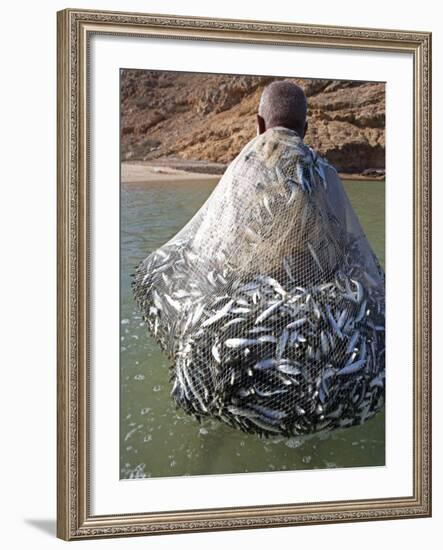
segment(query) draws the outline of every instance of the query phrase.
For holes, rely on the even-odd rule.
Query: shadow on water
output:
[[[361,426],[303,437],[288,439],[261,439],[257,436],[243,433],[215,421],[206,420],[201,424],[175,408],[170,397],[168,363],[153,339],[149,336],[140,315],[135,309],[130,285],[131,275],[139,261],[172,237],[195,213],[213,189],[213,184],[190,182],[167,184],[155,183],[145,186],[123,186],[121,196],[121,343],[120,379],[121,385],[120,416],[120,474],[122,479],[187,475],[204,475],[328,468],[380,466],[385,464],[385,417],[383,411]],[[384,182],[358,182],[346,181],[345,188],[376,254],[384,267],[384,231],[385,225]]]

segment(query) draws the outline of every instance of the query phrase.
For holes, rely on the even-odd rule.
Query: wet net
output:
[[[277,126],[251,140],[229,166],[209,198],[189,222],[166,244],[152,253],[137,267],[133,281],[135,299],[151,332],[170,359],[171,395],[178,406],[198,419],[211,417],[251,434],[292,436],[359,424],[370,418],[383,406],[385,385],[385,288],[384,274],[352,208],[335,169],[306,145],[296,132]]]

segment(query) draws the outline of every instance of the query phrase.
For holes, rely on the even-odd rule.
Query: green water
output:
[[[200,424],[194,419],[175,409],[169,395],[170,389],[167,361],[147,332],[139,313],[135,310],[130,286],[131,274],[138,262],[174,235],[190,218],[213,190],[214,184],[182,183],[152,183],[145,185],[123,185],[121,191],[121,355],[120,434],[120,478],[131,478],[254,472],[343,467],[372,466],[383,465],[385,460],[385,428],[383,411],[361,426],[303,438],[263,440],[256,436],[246,434],[210,420]],[[385,198],[383,182],[345,181],[346,190],[377,256],[384,267]]]

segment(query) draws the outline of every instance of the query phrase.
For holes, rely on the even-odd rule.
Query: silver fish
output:
[[[310,242],[307,242],[307,245],[310,252],[313,258],[320,270],[320,271],[324,271],[323,270],[322,266],[314,249]]]
[[[277,337],[276,337],[272,335],[262,335],[257,338],[257,341],[261,343],[277,343],[278,341]]]
[[[278,420],[282,419],[287,416],[286,412],[273,409],[257,404],[251,404],[250,407],[254,410],[258,412],[262,415],[268,418],[273,419],[278,419]]]
[[[222,326],[222,329],[224,329],[228,328],[233,325],[245,322],[247,320],[244,318],[235,318],[230,320]]]
[[[277,361],[273,358],[270,358],[259,361],[254,366],[254,368],[261,370],[259,369],[267,369],[272,367],[276,365],[277,363]]]
[[[216,361],[220,364],[221,362],[221,357],[218,348],[216,344],[213,345],[211,352],[212,350],[212,354]]]
[[[279,364],[277,367],[278,370],[283,373],[286,374],[295,376],[300,374],[301,370],[297,367],[293,365],[287,364]]]
[[[276,350],[276,355],[277,359],[281,359],[284,353],[286,347],[287,341],[288,343],[289,331],[286,329],[284,329],[281,334]]]
[[[263,312],[258,316],[255,322],[256,326],[262,322],[270,316],[283,302],[283,300],[279,300],[270,306]]]
[[[359,331],[355,331],[353,335],[349,341],[346,351],[346,353],[351,353],[354,349],[356,345],[358,339],[360,335]]]
[[[271,218],[275,217],[274,216],[271,209],[269,199],[267,195],[264,195],[263,199],[263,203],[265,207]]]
[[[229,338],[231,339],[227,339],[224,343],[226,347],[233,348],[240,348],[248,346],[257,344],[259,342],[255,339],[237,338]]]
[[[168,303],[172,307],[177,311],[180,311],[181,309],[180,303],[177,301],[171,298],[168,294],[164,294],[164,297],[165,299]]]
[[[290,189],[290,195],[288,200],[285,206],[289,206],[294,202],[298,189],[297,183],[290,179],[287,182]]]
[[[339,375],[343,375],[352,374],[361,370],[364,366],[367,360],[363,359],[355,362],[351,363],[348,364],[337,373]]]
[[[324,332],[322,331],[321,330],[320,338],[322,351],[324,355],[327,355],[329,352],[329,345],[328,340]]]
[[[214,315],[205,321],[200,325],[204,328],[209,326],[213,324],[225,316],[234,303],[234,300],[231,300]]]
[[[301,326],[306,323],[307,319],[308,318],[305,317],[298,319],[288,324],[286,327],[288,329],[296,328]]]

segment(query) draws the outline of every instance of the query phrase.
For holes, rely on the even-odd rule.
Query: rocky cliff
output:
[[[121,146],[122,160],[159,160],[163,163],[169,159],[201,160],[225,164],[229,163],[256,133],[255,117],[262,88],[273,79],[269,77],[239,76],[184,73],[155,71],[121,70]],[[308,98],[309,112],[309,127],[305,141],[326,157],[342,172],[355,173],[385,170],[385,89],[383,83],[322,80],[292,79],[303,87]]]

